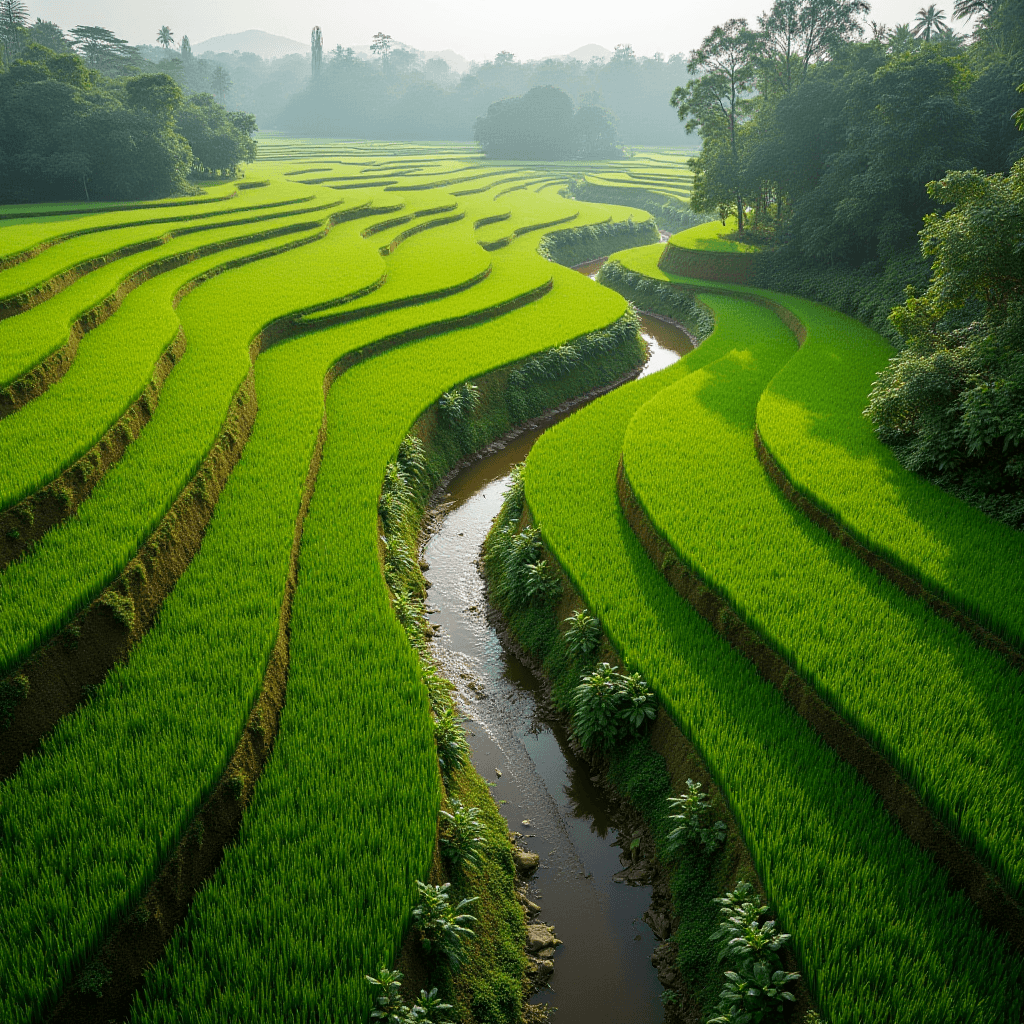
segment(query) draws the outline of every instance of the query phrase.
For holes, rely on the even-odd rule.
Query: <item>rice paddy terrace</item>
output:
[[[149,967],[126,1018],[134,1022],[365,1020],[371,1004],[364,976],[396,958],[410,923],[416,884],[432,871],[442,793],[428,691],[387,581],[396,554],[381,539],[382,489],[414,424],[451,417],[461,395],[500,390],[516,373],[543,389],[637,338],[625,299],[538,252],[577,264],[618,247],[613,278],[696,293],[715,317],[712,335],[676,365],[611,392],[544,434],[525,464],[526,502],[548,550],[600,621],[624,665],[644,675],[721,790],[794,950],[811,998],[830,1022],[1018,1021],[1024,1004],[1024,777],[1021,770],[1024,538],[900,469],[860,413],[889,347],[866,327],[811,302],[673,272],[716,248],[709,228],[659,244],[650,204],[686,203],[689,175],[679,154],[651,152],[600,166],[486,164],[468,147],[268,140],[242,182],[216,183],[200,195],[137,206],[0,207],[0,1021],[63,1019],[71,992],[99,991],[112,960]],[[559,189],[582,178],[610,204],[565,199]]]

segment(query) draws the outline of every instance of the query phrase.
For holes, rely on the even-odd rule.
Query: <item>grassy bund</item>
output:
[[[623,375],[641,355],[625,298],[672,317],[679,289],[698,292],[711,336],[677,365],[604,397],[542,436],[525,467],[525,504],[551,556],[603,626],[609,651],[654,684],[663,707],[655,730],[679,729],[724,803],[793,948],[811,998],[830,1022],[1018,1022],[1024,988],[1020,650],[1024,640],[1022,537],[900,470],[860,414],[874,374],[889,355],[882,338],[813,302],[674,275],[673,251],[729,259],[712,224],[658,245],[653,215],[670,228],[685,220],[688,177],[678,156],[647,152],[616,166],[490,165],[464,150],[432,146],[269,142],[244,182],[216,184],[200,196],[130,207],[0,208],[0,1020],[285,1021],[367,1018],[372,1000],[364,975],[408,958],[416,880],[442,881],[437,818],[456,795],[487,803],[484,784],[470,773],[444,779],[438,765],[436,683],[414,644],[415,560],[388,518],[409,431],[427,442],[417,499],[461,457],[545,408]],[[522,966],[507,839],[491,806],[486,865],[459,892],[493,888],[464,976],[446,984],[461,1022],[516,1020]],[[626,247],[598,285],[565,267]]]

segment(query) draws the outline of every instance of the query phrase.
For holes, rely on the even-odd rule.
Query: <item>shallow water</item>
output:
[[[501,643],[487,619],[483,583],[476,564],[481,545],[499,509],[511,467],[522,460],[548,424],[518,436],[502,449],[471,465],[452,481],[445,498],[447,517],[426,545],[429,620],[442,629],[435,639],[435,654],[457,687],[457,701],[467,718],[466,731],[476,769],[488,781],[511,830],[522,834],[521,846],[539,854],[542,862],[530,885],[530,897],[543,908],[536,919],[552,925],[564,945],[556,948],[551,986],[530,1000],[556,1008],[555,1024],[651,1024],[662,1020],[661,987],[649,958],[659,941],[641,917],[650,904],[651,888],[614,882],[612,875],[621,870],[619,837],[603,792],[592,782],[589,770],[569,748],[562,725],[545,715],[538,680]],[[643,375],[668,366],[692,347],[684,331],[646,316],[642,328],[652,354]]]

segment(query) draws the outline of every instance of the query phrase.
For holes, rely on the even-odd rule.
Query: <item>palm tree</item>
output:
[[[162,26],[158,32],[156,37],[159,44],[168,50],[174,43],[174,37],[172,32],[168,26]]]
[[[28,8],[19,0],[0,0],[0,55],[6,63],[11,63],[20,50],[21,34],[28,21]]]
[[[917,21],[914,27],[914,35],[919,38],[923,37],[925,42],[929,42],[934,34],[936,35],[946,28],[946,21],[944,12],[936,9],[936,5],[932,4],[927,8],[921,8],[917,13]]]
[[[889,52],[894,55],[898,55],[908,52],[916,47],[918,43],[908,23],[903,23],[895,26],[888,36],[887,41]]]
[[[986,16],[992,14],[995,4],[995,0],[955,0],[953,11],[953,16],[958,19],[967,19],[979,15]]]

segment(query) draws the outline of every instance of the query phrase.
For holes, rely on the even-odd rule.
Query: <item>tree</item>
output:
[[[230,76],[223,66],[217,64],[212,77],[212,85],[213,91],[220,103],[223,104],[232,86],[232,82]]]
[[[169,117],[181,104],[183,96],[179,87],[168,75],[160,73],[138,76],[125,82],[125,91],[129,106],[146,110],[155,115]]]
[[[193,56],[188,35],[184,35],[181,40],[180,47],[181,58],[185,62],[191,60]]]
[[[319,26],[314,26],[311,35],[311,49],[312,71],[313,76],[317,77],[322,69],[323,57],[323,39],[321,30]]]
[[[727,199],[737,210],[738,230],[743,231],[745,198],[742,182],[739,139],[741,122],[750,108],[756,72],[759,37],[749,27],[745,19],[732,19],[721,26],[716,26],[692,54],[687,66],[689,73],[698,76],[686,85],[675,89],[670,101],[688,130],[697,130],[702,138],[708,159],[691,162],[695,172],[694,191],[698,194],[695,209],[715,209]]]
[[[382,68],[387,69],[388,61],[392,45],[392,37],[382,32],[377,32],[374,36],[370,46],[371,52],[378,56],[381,62]]]
[[[157,34],[157,41],[165,50],[169,50],[174,42],[174,37],[172,32],[169,27],[165,25],[160,28]]]
[[[21,48],[21,34],[28,22],[28,10],[25,4],[19,0],[0,0],[0,52],[2,52],[3,62],[9,64],[15,59]]]
[[[930,42],[933,36],[938,34],[947,27],[944,12],[937,9],[936,5],[932,4],[925,8],[920,8],[916,15],[917,19],[914,28],[914,35],[919,38],[923,38],[926,42]]]
[[[904,305],[894,309],[890,319],[907,344],[875,381],[868,410],[879,434],[906,467],[973,493],[981,507],[1019,527],[1024,526],[1024,161],[1017,162],[1009,174],[985,175],[975,170],[955,172],[928,186],[931,196],[949,211],[928,215],[921,236],[922,251],[932,262],[932,280],[924,295],[910,293]]]
[[[57,54],[67,54],[73,51],[59,26],[55,23],[37,18],[36,23],[28,28],[28,35],[31,43],[45,47]]]
[[[770,85],[774,84],[783,92],[789,93],[797,82],[805,78],[811,65],[825,58],[839,46],[862,33],[863,29],[858,20],[869,12],[867,0],[775,0],[771,10],[759,17],[761,59],[764,82],[761,93],[770,99]]]
[[[887,38],[887,48],[890,53],[897,56],[911,51],[919,44],[909,23],[902,23],[895,26]]]
[[[69,31],[74,48],[80,52],[89,66],[96,70],[101,70],[107,73],[124,73],[138,56],[137,51],[124,40],[116,36],[111,30],[98,26],[86,26],[80,25]]]

